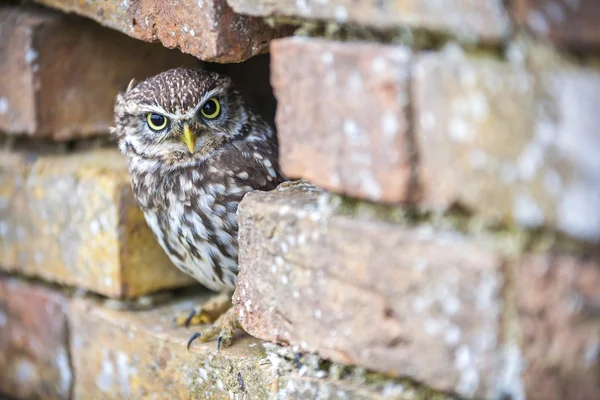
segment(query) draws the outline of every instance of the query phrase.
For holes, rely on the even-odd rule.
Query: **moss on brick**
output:
[[[433,390],[408,378],[394,378],[382,373],[369,371],[361,367],[345,365],[324,360],[313,354],[307,353],[302,354],[295,352],[293,348],[270,343],[262,343],[269,358],[277,367],[281,371],[289,373],[293,371],[297,372],[303,377],[319,379],[325,382],[330,380],[338,382],[342,387],[355,388],[362,390],[366,390],[370,393],[391,397],[402,400],[416,400],[427,399],[440,400],[461,399],[458,396]],[[281,387],[285,387],[289,377],[282,377],[279,382],[278,396],[291,395]]]
[[[501,223],[495,223],[483,220],[461,206],[457,205],[442,211],[433,211],[422,206],[406,205],[389,205],[371,202],[336,194],[330,194],[330,206],[344,215],[354,218],[372,218],[405,226],[429,225],[435,228],[453,230],[466,234],[478,237],[493,244],[501,253],[509,256],[518,254],[528,251],[538,253],[553,251],[559,251],[571,253],[578,253],[591,257],[600,258],[600,250],[596,244],[569,237],[565,234],[549,229],[525,229],[511,222]]]

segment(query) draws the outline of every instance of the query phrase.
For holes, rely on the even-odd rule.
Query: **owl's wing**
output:
[[[239,142],[235,142],[228,154],[224,154],[227,160],[223,160],[223,164],[231,168],[232,172],[231,177],[232,183],[241,188],[246,192],[252,190],[257,190],[268,191],[276,188],[279,184],[285,180],[279,166],[277,145],[274,141],[266,141]]]

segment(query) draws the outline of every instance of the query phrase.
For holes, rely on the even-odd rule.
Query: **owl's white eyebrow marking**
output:
[[[142,113],[145,114],[153,112],[164,116],[175,122],[181,119],[188,119],[193,117],[197,113],[199,109],[205,102],[216,94],[220,92],[220,89],[216,88],[210,91],[206,92],[202,97],[199,103],[193,108],[189,110],[184,114],[179,114],[171,113],[167,111],[159,105],[142,105]]]
[[[221,89],[215,88],[210,91],[206,92],[202,97],[199,102],[194,108],[190,110],[185,114],[181,117],[187,118],[190,118],[194,116],[205,102],[212,97],[217,93],[221,91],[219,90]]]
[[[156,113],[164,116],[170,119],[171,120],[176,120],[182,117],[180,115],[168,112],[163,108],[157,105],[143,105],[142,107],[141,105],[141,110],[144,115],[148,113]]]

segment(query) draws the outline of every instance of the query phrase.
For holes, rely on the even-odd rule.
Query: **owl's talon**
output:
[[[217,350],[218,352],[223,348],[229,347],[232,343],[232,339],[236,329],[240,326],[233,308],[230,308],[227,312],[220,317],[217,321],[208,327],[194,334],[190,339],[188,343],[188,351],[192,342],[197,339],[202,343],[206,343],[213,338],[218,335],[217,340]]]
[[[193,341],[200,337],[201,337],[201,333],[197,332],[190,337],[190,338],[187,344],[187,349],[189,352],[189,349]]]
[[[194,316],[196,316],[198,312],[197,313],[196,309],[192,309],[184,322],[184,326],[188,329]]]
[[[234,331],[222,330],[218,338],[217,343],[217,351],[219,352],[222,346],[223,347],[229,347],[231,344]]]

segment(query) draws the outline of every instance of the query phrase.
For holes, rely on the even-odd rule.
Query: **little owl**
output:
[[[186,326],[192,323],[214,323],[202,333],[193,335],[188,344],[198,337],[204,342],[219,334],[218,347],[229,345],[233,332],[238,325],[231,303],[231,294],[237,283],[238,251],[236,210],[241,199],[249,190],[272,190],[284,180],[279,170],[277,141],[273,130],[263,119],[248,108],[229,78],[212,72],[179,68],[167,71],[136,84],[132,81],[126,91],[117,96],[115,107],[115,127],[110,130],[118,141],[119,148],[127,158],[134,195],[149,225],[160,245],[179,269],[210,289],[222,292],[198,310],[193,310],[184,322]]]

